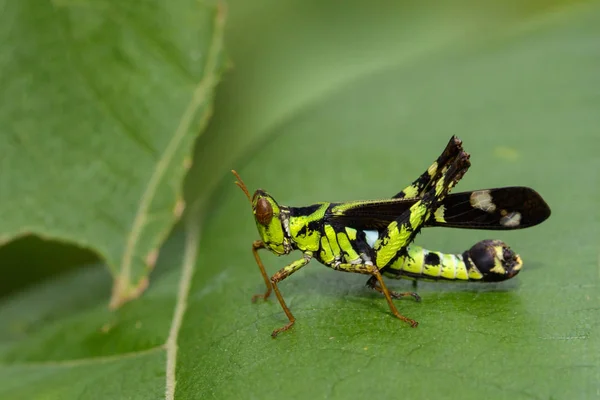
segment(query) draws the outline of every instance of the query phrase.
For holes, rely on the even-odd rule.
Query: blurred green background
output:
[[[197,142],[193,165],[185,180],[186,213],[163,247],[147,293],[113,313],[106,308],[111,288],[110,277],[94,252],[71,245],[27,236],[0,247],[0,322],[0,398],[161,398],[170,396],[168,371],[175,354],[175,399],[365,398],[560,399],[600,397],[600,294],[600,156],[600,95],[600,2],[551,1],[434,2],[230,0],[224,41],[230,65],[217,90],[212,120]],[[272,340],[268,334],[287,320],[276,300],[252,305],[249,297],[263,290],[263,283],[250,251],[251,242],[258,238],[248,203],[228,172],[235,167],[250,189],[265,188],[283,205],[307,205],[314,202],[389,197],[409,183],[433,161],[453,134],[460,136],[473,164],[456,191],[513,185],[532,186],[546,199],[554,214],[539,227],[513,232],[426,230],[416,240],[420,246],[448,252],[463,251],[482,238],[502,238],[524,258],[524,270],[516,279],[500,284],[419,284],[423,302],[398,301],[400,312],[421,322],[417,329],[408,328],[390,316],[384,299],[364,287],[365,277],[333,272],[314,262],[279,286],[298,320],[293,329]],[[262,258],[271,274],[299,255],[279,258],[265,254]],[[411,282],[392,281],[390,287],[408,291]]]

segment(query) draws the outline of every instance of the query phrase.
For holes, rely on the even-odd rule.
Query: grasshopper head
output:
[[[286,254],[290,251],[287,239],[285,235],[281,215],[281,208],[273,198],[265,191],[258,188],[251,199],[247,189],[240,177],[235,171],[232,171],[238,180],[236,184],[244,191],[251,203],[256,225],[260,236],[266,247],[274,253],[281,255]]]
[[[277,254],[286,254],[285,237],[281,217],[280,219],[281,212],[280,208],[276,201],[265,191],[258,189],[254,194],[252,201],[252,208],[257,228],[262,240],[270,250]]]

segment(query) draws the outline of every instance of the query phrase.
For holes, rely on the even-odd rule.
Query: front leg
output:
[[[252,297],[251,301],[255,303],[258,298],[266,299],[271,295],[272,287],[264,266],[258,254],[258,250],[266,248],[264,243],[260,240],[255,240],[252,245],[252,252],[259,268],[267,289],[264,294],[257,294]]]
[[[268,281],[268,289],[263,298],[265,298],[269,295],[272,288],[281,306],[289,320],[289,322],[284,326],[273,331],[271,335],[274,338],[281,332],[289,329],[295,323],[295,318],[286,304],[278,288],[277,284],[301,268],[309,263],[312,258],[312,252],[305,252],[303,258],[295,261],[275,273]],[[261,267],[261,272],[263,272],[263,277],[267,275],[261,262],[258,267]],[[263,295],[257,295],[260,297]]]
[[[387,226],[384,230],[380,232],[379,237],[374,244],[373,249],[375,253],[375,265],[379,268],[384,268],[402,253],[405,249],[414,239],[432,212],[445,197],[451,189],[462,177],[470,165],[468,153],[460,152],[456,159],[437,181],[433,183],[427,193]]]

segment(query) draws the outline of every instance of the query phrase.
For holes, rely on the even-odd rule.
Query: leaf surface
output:
[[[273,38],[258,57],[236,58],[238,86],[225,86],[228,102],[248,103],[249,111],[222,104],[214,119],[214,142],[223,141],[242,124],[248,136],[233,144],[231,162],[250,189],[265,188],[281,205],[302,206],[316,202],[382,198],[398,191],[420,174],[442,150],[452,133],[461,137],[473,165],[455,191],[514,185],[532,186],[548,201],[553,213],[549,220],[535,228],[511,232],[487,232],[427,228],[416,240],[419,245],[448,252],[462,252],[480,239],[497,238],[507,241],[524,259],[524,270],[516,279],[500,284],[419,284],[418,291],[424,302],[397,301],[400,312],[421,322],[415,330],[392,317],[383,298],[363,286],[368,278],[333,271],[313,262],[278,285],[297,320],[293,329],[272,340],[269,333],[288,322],[275,297],[264,303],[252,304],[250,298],[265,288],[250,251],[251,241],[258,238],[248,202],[227,173],[218,174],[217,191],[208,204],[198,263],[179,346],[194,350],[180,354],[177,392],[183,398],[373,398],[548,399],[598,396],[600,242],[598,205],[600,201],[599,112],[599,4],[555,4],[549,10],[529,4],[513,14],[491,13],[472,17],[471,11],[431,14],[417,6],[403,14],[390,8],[349,7],[341,16],[325,6],[313,14],[299,5],[276,26],[258,27],[256,36]],[[302,255],[278,257],[263,252],[262,258],[271,274]],[[243,60],[255,70],[266,70],[263,80],[243,74]],[[411,291],[410,281],[390,281],[390,287]],[[203,148],[203,153],[228,158],[208,145]]]
[[[4,46],[0,60],[0,116],[2,156],[0,160],[0,244],[30,233],[88,248],[98,253],[106,262],[115,280],[111,305],[117,306],[141,293],[147,285],[149,272],[154,265],[159,247],[184,207],[181,194],[183,177],[189,166],[194,142],[210,116],[213,91],[222,67],[223,12],[201,2],[179,1],[175,3],[124,1],[70,1],[40,2],[27,0],[2,3],[0,38]]]
[[[496,8],[479,9],[468,2],[445,9],[399,1],[389,8],[374,7],[372,2],[348,2],[343,12],[331,2],[231,2],[227,39],[235,67],[221,88],[211,126],[199,140],[194,166],[187,182],[188,211],[185,228],[176,229],[162,250],[148,290],[141,300],[129,303],[111,314],[103,303],[111,284],[99,266],[77,270],[0,303],[0,398],[86,398],[269,399],[292,398],[458,398],[462,399],[593,398],[598,396],[600,226],[598,174],[598,45],[600,9],[599,3],[539,2],[498,3]],[[287,321],[276,299],[252,305],[249,298],[265,289],[249,248],[257,234],[247,201],[228,170],[236,168],[251,190],[261,186],[286,205],[386,197],[402,188],[428,166],[453,134],[460,136],[473,165],[455,191],[513,185],[528,185],[539,191],[554,211],[550,219],[538,227],[515,232],[488,232],[427,228],[416,242],[431,249],[458,253],[485,237],[506,240],[524,259],[524,268],[517,278],[501,284],[418,284],[424,302],[398,301],[400,312],[421,322],[414,330],[391,317],[384,298],[364,287],[365,277],[331,271],[314,262],[279,285],[298,323],[274,341],[269,333]],[[262,256],[270,274],[299,257]],[[390,287],[410,291],[409,281],[388,281]]]

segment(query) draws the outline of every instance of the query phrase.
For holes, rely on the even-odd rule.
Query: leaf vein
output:
[[[175,396],[176,382],[176,369],[178,345],[178,338],[186,308],[197,258],[197,252],[200,235],[200,217],[194,212],[186,219],[186,240],[182,271],[174,314],[165,347],[167,351],[165,400],[173,400]],[[225,18],[225,9],[222,3],[218,3],[215,16],[215,25],[205,68],[206,74],[200,83],[194,95],[196,102],[204,100],[210,90],[215,85],[216,76],[213,72],[217,64],[217,60],[222,49]]]
[[[158,189],[160,183],[168,167],[171,163],[190,127],[193,121],[195,113],[206,101],[212,89],[216,84],[218,75],[215,71],[222,48],[224,17],[223,7],[217,6],[215,25],[206,63],[203,77],[196,87],[191,99],[182,116],[175,132],[158,161],[139,203],[127,240],[122,259],[119,277],[121,283],[116,287],[126,288],[130,283],[131,268],[136,248],[143,229],[148,221],[149,211],[152,201]],[[123,301],[119,293],[114,293],[111,302],[113,307]],[[201,126],[205,125],[211,112],[208,106],[201,120]]]
[[[125,359],[141,357],[146,355],[165,350],[165,345],[161,345],[142,350],[136,351],[118,354],[119,355],[92,357],[77,359],[57,361],[24,362],[22,363],[0,364],[0,368],[15,368],[24,367],[28,368],[51,367],[64,367],[69,368],[82,366],[86,365],[101,364],[119,361]]]

